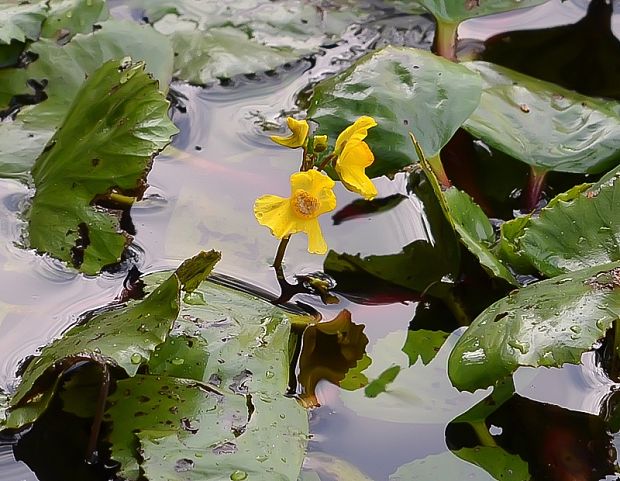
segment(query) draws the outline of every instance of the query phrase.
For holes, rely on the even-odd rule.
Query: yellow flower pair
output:
[[[327,245],[323,237],[318,220],[319,216],[334,209],[336,205],[336,198],[333,192],[334,182],[327,175],[316,170],[309,170],[292,174],[290,178],[291,188],[291,195],[287,198],[271,195],[262,196],[255,202],[254,213],[259,223],[270,228],[274,236],[280,239],[298,232],[305,232],[308,237],[308,252],[322,254],[327,253]],[[365,168],[371,165],[374,160],[374,155],[364,140],[368,133],[368,129],[377,125],[374,119],[363,115],[337,137],[334,154],[335,160],[335,169],[346,188],[361,195],[367,199],[372,199],[378,194],[373,182],[365,175]],[[305,152],[307,147],[309,128],[307,122],[288,118],[287,122],[292,134],[288,137],[272,136],[272,140],[281,145],[291,148],[303,147]],[[327,141],[326,136],[313,137],[315,151],[319,145],[323,151]]]

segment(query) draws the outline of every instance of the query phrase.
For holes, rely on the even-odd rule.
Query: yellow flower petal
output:
[[[327,246],[321,232],[318,218],[321,214],[333,210],[336,206],[336,199],[332,189],[336,183],[326,175],[314,170],[299,172],[291,175],[291,196],[287,198],[271,195],[265,195],[256,200],[254,207],[254,212],[258,222],[270,228],[273,235],[278,238],[304,231],[308,237],[308,252],[324,254],[327,250]]]
[[[366,143],[363,141],[353,145],[347,142],[343,151],[337,160],[335,169],[346,188],[361,195],[366,199],[373,199],[377,194],[376,188],[372,182],[365,173],[365,168],[371,165],[374,160],[374,155]]]
[[[327,245],[322,233],[318,220],[316,218],[306,224],[304,229],[307,235],[308,239],[308,250],[310,253],[321,254],[325,254],[327,251]]]
[[[322,152],[326,150],[328,146],[328,136],[326,135],[315,135],[313,138],[313,148],[314,152]]]
[[[309,129],[308,123],[304,120],[300,121],[288,116],[287,121],[288,126],[292,133],[288,137],[280,136],[270,136],[271,140],[280,145],[291,148],[296,148],[304,146],[308,137]]]
[[[345,129],[338,137],[336,141],[335,150],[338,154],[346,144],[355,144],[364,140],[368,133],[368,129],[377,125],[376,121],[371,117],[367,116],[362,116],[356,120],[353,124]]]

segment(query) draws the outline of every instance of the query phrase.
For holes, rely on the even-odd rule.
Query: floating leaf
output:
[[[293,399],[285,397],[289,375],[289,350],[290,315],[285,311],[252,296],[207,281],[195,290],[205,300],[205,304],[183,302],[180,314],[170,335],[148,360],[149,375],[141,375],[119,382],[118,388],[111,398],[106,418],[112,423],[109,438],[113,458],[121,463],[121,476],[131,480],[138,478],[142,471],[149,481],[176,479],[208,481],[233,478],[234,472],[241,480],[244,472],[249,479],[296,481],[303,461],[308,428],[306,411]]]
[[[520,366],[560,366],[566,363],[578,364],[583,353],[591,349],[620,315],[620,262],[589,268],[563,275],[522,288],[490,306],[478,316],[457,343],[449,358],[449,375],[452,382],[458,389],[472,391],[492,385],[512,373]]]
[[[105,363],[122,368],[128,375],[134,376],[140,366],[149,359],[156,346],[164,341],[179,311],[179,294],[182,284],[190,280],[179,275],[178,271],[173,274],[141,302],[97,314],[86,323],[74,328],[42,350],[40,355],[30,362],[23,373],[22,380],[11,399],[11,407],[6,427],[20,428],[34,421],[45,410],[55,391],[60,378],[65,371],[77,364],[90,361],[101,364]],[[198,262],[210,271],[214,264],[203,264],[204,252],[198,256],[185,262],[184,266]],[[56,375],[50,385],[49,375]]]
[[[539,170],[578,173],[600,173],[616,165],[620,160],[620,117],[614,102],[591,98],[560,87],[487,62],[474,61],[463,64],[481,75],[484,85],[479,106],[463,125],[465,129],[488,144]]]
[[[119,261],[129,237],[120,230],[120,222],[114,211],[105,210],[96,204],[103,201],[109,202],[117,196],[127,198],[124,207],[129,207],[135,198],[140,197],[145,185],[145,178],[155,154],[166,146],[177,130],[167,116],[169,104],[157,89],[157,83],[145,72],[143,63],[123,65],[111,60],[90,76],[79,92],[62,126],[54,136],[32,170],[36,191],[28,216],[28,231],[31,246],[41,252],[45,252],[72,264],[86,274],[96,274],[105,266]]]
[[[0,178],[16,178],[25,181],[29,179],[29,171],[35,159],[40,155],[51,135],[49,130],[28,129],[20,122],[12,122],[6,121],[0,123]]]
[[[33,44],[29,50],[39,58],[26,69],[27,78],[40,82],[46,81],[45,92],[48,99],[35,105],[24,107],[18,116],[20,120],[40,128],[48,129],[59,126],[83,84],[101,65],[110,60],[120,60],[128,56],[134,61],[144,61],[148,72],[160,83],[156,87],[165,92],[170,81],[172,69],[172,50],[168,40],[149,26],[139,26],[132,22],[108,21],[101,24],[101,28],[89,35],[78,34],[66,45],[60,46],[50,39],[43,39]],[[24,76],[20,69],[13,69],[15,75]],[[23,93],[31,93],[25,84]]]
[[[588,186],[578,186],[577,190],[567,196],[560,195],[541,210],[540,215],[531,219],[527,224],[523,234],[517,241],[521,253],[543,274],[549,277],[572,271],[620,260],[620,181],[617,176],[613,178],[596,189],[583,192]]]
[[[53,0],[49,2],[49,11],[46,18],[41,27],[41,36],[47,38],[62,39],[64,42],[77,33],[91,33],[94,25],[107,19],[109,15],[107,5],[105,0]]]
[[[40,31],[41,25],[46,15],[46,7],[45,3],[32,4],[26,3],[16,0],[2,0],[0,3],[0,44],[8,44],[13,40],[20,42],[24,42],[27,40],[37,40]]]
[[[358,3],[352,1],[329,4],[315,1],[301,2],[294,0],[284,0],[277,2],[266,0],[241,0],[234,2],[206,2],[198,0],[134,0],[132,5],[144,8],[145,15],[157,30],[169,36],[175,48],[175,76],[196,84],[204,84],[220,78],[228,78],[241,74],[253,74],[273,69],[287,63],[317,52],[323,44],[339,39],[350,25],[364,21],[369,15]]]
[[[486,0],[417,0],[414,2],[409,2],[422,6],[435,17],[442,22],[447,23],[458,23],[467,19],[530,7],[545,3],[548,0],[496,0],[490,1]]]
[[[395,173],[403,167],[412,163],[413,158],[408,133],[413,132],[429,157],[435,156],[478,105],[481,88],[479,76],[462,66],[422,50],[411,48],[387,47],[363,57],[343,73],[323,81],[315,87],[308,113],[311,118],[319,124],[318,133],[327,134],[333,142],[340,132],[362,115],[372,116],[379,124],[370,131],[366,140],[375,155],[375,161],[365,172],[372,177]]]

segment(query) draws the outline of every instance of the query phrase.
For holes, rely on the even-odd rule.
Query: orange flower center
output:
[[[315,218],[320,204],[318,199],[302,189],[298,189],[293,195],[291,199],[291,205],[295,214],[300,217],[306,219]]]

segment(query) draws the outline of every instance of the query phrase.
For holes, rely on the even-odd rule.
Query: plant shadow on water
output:
[[[305,239],[293,236],[286,254],[285,271],[302,276],[324,271],[337,282],[330,293],[340,297],[339,305],[324,305],[307,291],[293,299],[295,309],[317,310],[329,322],[298,328],[289,394],[309,406],[310,441],[301,479],[311,481],[379,481],[457,479],[473,465],[486,469],[473,472],[470,479],[526,481],[514,456],[529,464],[529,472],[536,481],[579,481],[615,478],[614,417],[614,395],[610,395],[590,410],[548,392],[547,403],[523,397],[528,386],[536,384],[541,391],[553,390],[519,372],[527,379],[480,419],[458,420],[493,396],[490,389],[472,394],[454,389],[447,373],[450,353],[470,321],[512,289],[509,278],[490,278],[476,256],[445,232],[451,230],[426,175],[417,170],[375,179],[380,195],[372,201],[361,200],[338,185],[339,207],[320,222],[331,249],[326,259],[307,253]],[[133,267],[145,274],[172,268],[205,247],[223,252],[218,271],[239,280],[253,294],[276,293],[279,287],[271,268],[275,246],[267,230],[257,225],[251,210],[255,199],[265,192],[282,192],[299,155],[271,144],[267,137],[307,100],[315,83],[343,70],[368,50],[390,43],[429,48],[431,23],[427,18],[397,15],[385,4],[365,26],[348,30],[339,43],[261,74],[239,75],[201,87],[175,80],[167,97],[173,98],[172,119],[181,132],[153,164],[144,198],[130,210],[136,232],[134,243],[123,263],[98,277],[82,277],[60,264],[18,247],[25,223],[17,219],[32,191],[15,180],[0,182],[0,216],[11,220],[1,226],[0,283],[6,287],[0,298],[0,391],[14,392],[18,365],[27,357],[77,323],[82,313],[118,298],[122,280]],[[556,45],[568,38],[578,46],[600,42],[605,53],[616,60],[618,41],[607,28],[601,36],[592,36],[593,19],[611,20],[611,7],[594,0],[588,17],[576,25],[518,33],[498,33],[488,41],[481,57],[591,95],[618,98],[619,72],[612,62],[596,62],[585,76],[577,68],[583,57],[564,62],[561,53],[573,50],[573,43]],[[60,393],[30,430],[0,442],[13,445],[16,459],[25,461],[41,481],[114,479],[118,464],[99,462],[89,465],[82,461],[92,433],[92,420],[64,412]],[[528,180],[528,166],[460,130],[441,151],[445,169],[455,186],[470,194],[496,227],[522,209],[521,192]],[[569,188],[593,177],[554,171],[548,175],[538,208]],[[577,391],[613,390],[605,383],[583,386],[593,364],[548,371]],[[140,11],[114,0],[113,14],[138,17]],[[597,353],[613,380],[619,372],[603,354]],[[261,401],[249,398],[247,424]],[[226,333],[226,318],[205,323]],[[529,272],[516,277],[525,284],[539,279]],[[539,52],[538,42],[555,44],[551,52]],[[500,161],[506,166],[500,175],[489,167]],[[235,450],[239,432],[225,448]],[[175,325],[179,337],[193,334]],[[105,460],[109,446],[101,446],[100,458]],[[62,381],[67,385],[75,373],[69,372]],[[443,467],[462,461],[451,472]],[[385,374],[397,367],[395,379]],[[534,49],[540,62],[530,61]],[[416,272],[402,274],[403,265]],[[229,342],[227,337],[209,343]],[[363,389],[373,384],[378,391]],[[523,48],[523,57],[513,55]]]

